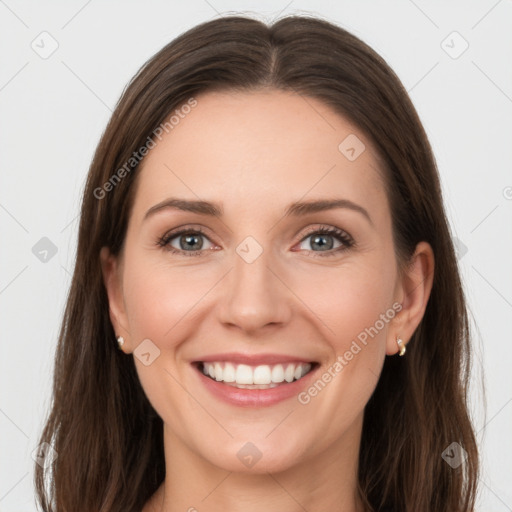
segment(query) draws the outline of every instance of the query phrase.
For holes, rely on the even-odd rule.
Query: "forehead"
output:
[[[263,207],[280,207],[294,200],[339,197],[365,203],[385,201],[384,188],[377,156],[371,143],[363,133],[348,120],[317,99],[281,91],[258,91],[249,93],[211,92],[196,97],[196,106],[175,117],[173,127],[158,140],[143,161],[138,178],[135,210],[149,206],[171,195],[192,199],[209,199],[225,203],[225,209],[240,212],[240,208]]]

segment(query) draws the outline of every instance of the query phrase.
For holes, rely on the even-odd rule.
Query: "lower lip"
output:
[[[243,407],[257,407],[270,406],[298,395],[309,383],[318,369],[318,366],[313,369],[305,376],[298,380],[292,382],[279,385],[277,387],[265,389],[249,389],[237,388],[212,379],[204,375],[201,370],[196,367],[195,369],[204,385],[213,395],[230,404]]]

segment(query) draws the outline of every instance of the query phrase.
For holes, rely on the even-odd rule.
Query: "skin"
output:
[[[399,274],[393,245],[391,215],[375,150],[364,133],[318,100],[280,91],[266,90],[249,93],[207,93],[196,98],[199,104],[152,149],[143,162],[123,250],[116,259],[103,247],[101,259],[114,330],[125,339],[123,350],[130,355],[144,339],[150,339],[161,353],[148,367],[135,357],[135,364],[144,392],[164,422],[166,480],[144,507],[144,512],[201,510],[289,511],[364,510],[356,493],[358,457],[364,409],[378,381],[385,357],[398,354],[397,336],[407,343],[422,319],[432,286],[434,258],[431,246],[421,241],[404,276]],[[374,324],[396,302],[403,307],[308,404],[303,405],[294,397],[268,407],[239,407],[221,402],[202,385],[191,363],[202,356],[224,352],[293,354],[320,363],[319,376],[346,352],[360,333]],[[203,251],[199,256],[177,255],[158,245],[158,240],[171,230],[183,226],[202,227],[207,236],[198,235]],[[344,197],[366,209],[372,222],[353,209],[335,209],[299,217],[284,217],[285,207],[293,201]],[[144,221],[148,209],[170,197],[221,202],[225,210],[222,218],[164,208]],[[333,248],[330,256],[315,245],[313,227],[333,226],[347,232],[357,244],[340,252],[333,251],[344,244],[333,235],[324,235]],[[367,147],[355,161],[349,161],[337,148],[349,134],[355,134]],[[250,235],[262,246],[263,253],[249,265],[235,250]],[[251,469],[244,466],[236,455],[249,440],[263,455]],[[171,242],[174,248],[191,252],[178,236]]]

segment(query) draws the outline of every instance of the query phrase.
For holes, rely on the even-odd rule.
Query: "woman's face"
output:
[[[349,446],[357,450],[364,408],[376,385],[386,354],[397,353],[396,334],[407,340],[414,327],[397,330],[398,314],[407,292],[397,274],[389,204],[372,145],[362,132],[318,100],[278,91],[249,93],[209,93],[196,98],[198,104],[159,140],[143,161],[122,255],[117,260],[102,253],[112,319],[117,334],[125,336],[125,352],[132,353],[140,380],[146,395],[164,422],[166,444],[177,454],[187,454],[230,471],[280,471],[322,455],[336,457]],[[327,209],[292,205],[319,201],[340,201],[339,206]],[[256,381],[261,389],[234,385]]]

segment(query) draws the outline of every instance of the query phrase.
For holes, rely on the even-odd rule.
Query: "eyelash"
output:
[[[333,236],[344,244],[340,247],[326,251],[308,251],[313,253],[313,257],[329,257],[352,248],[355,244],[354,240],[346,232],[334,227],[324,226],[310,229],[300,241],[302,242],[313,234],[324,234]],[[179,236],[185,234],[201,235],[208,238],[208,235],[200,228],[186,228],[179,231],[166,234],[157,241],[157,245],[174,254],[190,256],[199,256],[206,251],[202,249],[194,251],[184,251],[176,249],[170,245],[170,241]]]

